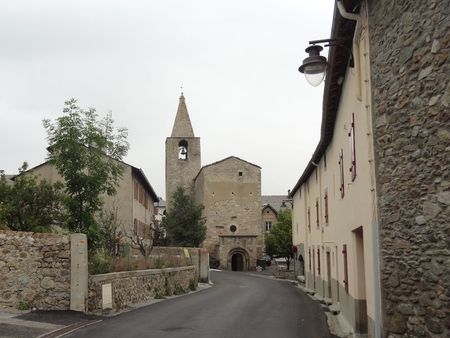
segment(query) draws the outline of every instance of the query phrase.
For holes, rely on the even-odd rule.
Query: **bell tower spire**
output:
[[[172,131],[171,136],[166,139],[166,198],[167,211],[171,209],[172,203],[172,196],[178,187],[182,187],[185,193],[194,197],[194,179],[198,173],[201,167],[201,161],[200,138],[194,136],[194,134],[183,93],[181,93],[177,111]]]
[[[179,103],[174,124],[173,127],[171,137],[194,137],[194,134],[192,126],[186,105],[185,101],[186,100],[182,92],[179,99]]]

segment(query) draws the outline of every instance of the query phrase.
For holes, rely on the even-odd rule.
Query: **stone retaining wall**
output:
[[[194,265],[185,267],[145,270],[111,273],[107,274],[93,275],[89,276],[89,297],[88,308],[90,312],[98,312],[110,308],[115,311],[123,309],[133,304],[144,302],[155,298],[159,298],[189,291],[189,287],[193,285],[197,286],[197,273]]]
[[[1,230],[0,235],[0,306],[9,307],[27,306],[31,308],[59,310],[68,310],[70,305],[70,245],[69,236],[52,234],[42,234],[38,233],[5,231]]]

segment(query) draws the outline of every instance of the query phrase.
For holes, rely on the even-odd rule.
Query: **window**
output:
[[[348,294],[348,270],[347,253],[347,246],[345,243],[343,246],[342,255],[343,253],[344,271],[344,284],[345,290]]]
[[[138,200],[138,195],[139,189],[138,191],[139,187],[138,183],[135,179],[134,181],[134,199],[137,200]]]
[[[339,160],[340,182],[340,186],[339,191],[340,189],[341,198],[343,198],[345,194],[344,185],[344,173],[343,154],[343,149],[341,149],[339,155]]]
[[[239,171],[238,174],[239,176],[243,176],[243,175],[242,171]]]
[[[311,271],[311,250],[309,247],[308,251],[309,265],[309,271]]]
[[[316,227],[319,228],[320,224],[319,206],[319,203],[317,199],[316,200],[315,206],[316,212]]]
[[[271,231],[272,227],[272,222],[270,221],[266,221],[265,224],[265,230],[267,231]]]
[[[318,274],[320,277],[321,272],[320,257],[320,248],[317,249],[317,253],[318,269]]]
[[[188,158],[188,144],[186,140],[183,140],[179,142],[178,149],[178,159],[183,160],[187,160]]]
[[[349,131],[348,135],[350,138],[350,147],[351,161],[351,165],[349,169],[351,173],[351,177],[353,182],[356,178],[356,160],[355,139],[355,126],[354,113],[352,113],[352,118],[350,132]]]
[[[324,214],[325,222],[327,225],[329,221],[328,206],[328,193],[326,188],[324,195]]]
[[[307,213],[307,217],[308,227],[309,233],[311,230],[311,220],[310,213],[310,209],[308,206]]]
[[[235,231],[236,233],[237,227],[236,225],[235,225],[231,225],[230,227],[230,231],[234,233]]]

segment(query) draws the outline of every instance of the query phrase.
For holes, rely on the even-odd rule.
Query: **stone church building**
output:
[[[170,213],[172,202],[172,196],[178,186],[183,187],[188,194],[195,198],[196,202],[204,205],[203,215],[206,219],[207,234],[203,246],[209,250],[210,255],[220,261],[220,268],[238,271],[255,270],[257,257],[262,254],[263,242],[263,235],[261,225],[261,167],[233,156],[208,165],[201,167],[201,156],[200,137],[195,137],[184,98],[183,93],[179,100],[179,104],[171,136],[166,139],[166,191],[167,209]]]

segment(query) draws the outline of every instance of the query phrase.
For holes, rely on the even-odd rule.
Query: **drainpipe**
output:
[[[347,12],[342,2],[342,0],[337,0],[337,7],[341,16],[346,19],[356,21],[358,22],[360,19],[361,18],[360,15],[352,13]]]

